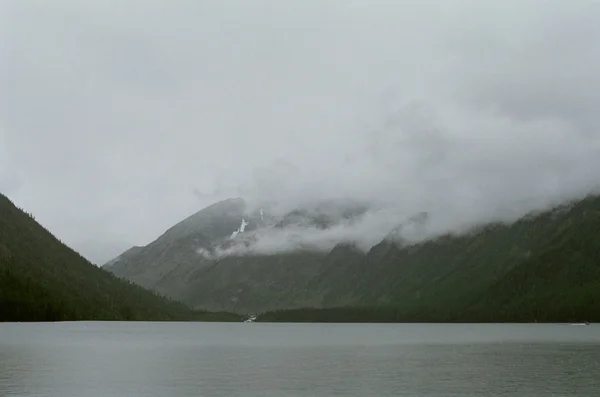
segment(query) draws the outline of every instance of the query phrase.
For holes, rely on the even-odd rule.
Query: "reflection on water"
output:
[[[398,396],[499,395],[532,396],[539,395],[600,396],[600,326],[537,325],[458,325],[408,324],[402,325],[296,324],[113,323],[87,322],[82,323],[26,324],[0,324],[0,396],[327,396],[338,395],[361,396]]]

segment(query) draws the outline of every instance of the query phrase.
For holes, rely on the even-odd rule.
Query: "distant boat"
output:
[[[257,317],[256,315],[251,315],[243,322],[246,323],[250,323],[255,322],[255,321]]]
[[[579,326],[588,326],[591,324],[588,322],[585,322],[581,323],[574,323],[570,325]]]

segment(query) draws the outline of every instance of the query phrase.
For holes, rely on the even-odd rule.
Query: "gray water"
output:
[[[278,396],[487,396],[491,395],[516,396],[600,396],[600,326],[549,325],[543,324],[519,325],[345,324],[251,324],[181,323],[120,323],[84,322],[72,323],[0,324],[0,396],[58,396],[62,397],[139,396]]]

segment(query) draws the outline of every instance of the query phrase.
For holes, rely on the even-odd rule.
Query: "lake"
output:
[[[86,322],[68,323],[0,323],[0,396],[58,396],[62,397],[147,396],[173,397],[186,396],[430,396],[490,396],[600,396],[600,325],[581,326],[561,324],[319,324]]]

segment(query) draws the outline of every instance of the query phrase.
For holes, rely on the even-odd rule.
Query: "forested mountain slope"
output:
[[[229,319],[238,317],[209,313],[193,312],[183,304],[171,301],[130,282],[119,279],[105,270],[93,265],[77,253],[63,244],[34,220],[34,218],[16,207],[8,198],[0,194],[0,321],[45,321],[68,320],[166,320],[189,319]]]
[[[599,266],[600,199],[594,195],[547,211],[528,215],[511,224],[488,224],[461,235],[446,235],[413,245],[383,241],[365,253],[347,244],[339,245],[329,252],[298,251],[271,255],[229,256],[218,259],[207,259],[186,245],[185,264],[162,262],[165,256],[154,256],[153,266],[165,266],[171,269],[160,276],[153,286],[166,293],[176,289],[176,295],[195,307],[216,310],[231,310],[245,313],[307,308],[370,308],[358,310],[367,321],[367,311],[381,320],[406,321],[541,321],[597,318],[600,309]],[[143,261],[135,261],[136,270],[143,272],[145,267]],[[128,259],[119,264],[122,273],[127,271]]]
[[[461,237],[450,237],[408,249],[395,251],[387,266],[397,262],[397,271],[386,273],[391,277],[375,285],[366,280],[363,285],[370,285],[375,288],[371,296],[380,299],[357,299],[352,307],[323,309],[309,308],[268,312],[261,316],[261,321],[370,321],[379,322],[412,321],[559,322],[600,321],[600,199],[590,197],[570,207],[565,207],[522,220],[510,226],[489,227],[477,234]],[[448,248],[455,248],[456,252],[449,252]]]

